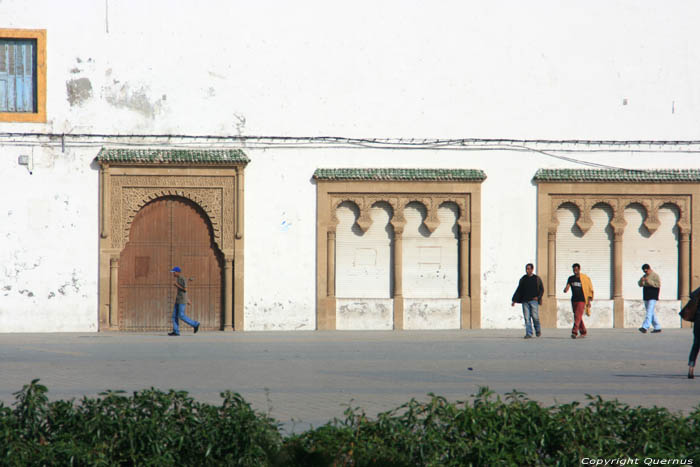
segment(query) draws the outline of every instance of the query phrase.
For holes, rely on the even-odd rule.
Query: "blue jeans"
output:
[[[648,329],[652,325],[657,330],[662,328],[655,314],[655,306],[658,301],[653,299],[651,300],[644,300],[644,304],[646,309],[646,316],[644,321],[641,328]]]
[[[199,325],[200,323],[192,320],[185,315],[186,304],[175,304],[174,307],[172,317],[173,327],[173,331],[176,335],[180,333],[179,326],[179,319],[181,319],[190,326],[195,327]]]
[[[540,334],[541,330],[540,323],[538,313],[538,300],[530,300],[532,301],[523,302],[522,307],[526,330],[526,335],[532,335],[533,331],[531,321],[534,323],[535,332]]]

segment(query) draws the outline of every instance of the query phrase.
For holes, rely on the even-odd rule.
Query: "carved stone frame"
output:
[[[556,212],[561,205],[568,203],[575,205],[580,214],[576,224],[585,233],[591,227],[590,212],[594,205],[605,204],[613,210],[611,225],[614,231],[613,252],[613,327],[624,327],[624,300],[622,294],[622,249],[623,233],[626,226],[624,211],[630,204],[641,204],[648,213],[643,225],[652,233],[659,227],[658,210],[664,204],[673,204],[680,210],[677,225],[679,232],[679,299],[686,302],[690,291],[700,284],[700,236],[691,233],[700,229],[700,203],[693,203],[693,199],[700,199],[700,184],[679,183],[581,182],[538,182],[537,260],[539,273],[545,284],[546,293],[540,315],[541,324],[546,327],[557,327],[556,283],[556,235],[558,222]]]
[[[126,163],[119,164],[102,162],[100,176],[99,297],[99,331],[119,331],[118,283],[119,257],[128,240],[129,233],[134,217],[146,203],[164,196],[178,196],[188,199],[196,204],[206,213],[211,223],[215,243],[223,255],[224,265],[224,316],[223,327],[224,331],[244,330],[243,266],[244,253],[243,234],[243,200],[244,164],[210,165],[189,165],[179,164],[157,165]]]
[[[381,201],[389,203],[394,211],[390,221],[394,230],[394,330],[403,329],[402,256],[402,238],[405,221],[403,210],[408,202],[419,201],[427,208],[427,216],[424,223],[431,232],[438,226],[437,209],[444,202],[454,202],[460,211],[457,221],[460,231],[459,243],[460,247],[459,293],[461,308],[460,328],[465,329],[480,328],[481,320],[480,295],[481,204],[481,182],[431,181],[359,181],[317,180],[317,330],[336,330],[335,265],[336,208],[344,201],[351,201],[361,210],[357,223],[364,232],[372,223],[368,210],[376,203]]]

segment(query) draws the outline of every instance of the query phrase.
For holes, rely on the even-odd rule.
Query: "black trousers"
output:
[[[694,338],[689,357],[689,366],[695,366],[696,361],[698,354],[700,350],[700,309],[696,313],[693,328],[693,334]]]

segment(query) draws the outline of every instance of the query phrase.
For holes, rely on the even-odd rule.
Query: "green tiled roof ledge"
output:
[[[106,148],[102,148],[97,156],[97,160],[103,162],[145,164],[143,163],[164,164],[181,163],[204,164],[247,164],[250,160],[241,149],[154,149]]]
[[[540,182],[612,182],[667,183],[700,182],[700,170],[696,169],[581,169],[539,169],[534,176],[534,180]]]
[[[470,169],[445,169],[391,168],[324,168],[316,170],[313,177],[318,180],[357,180],[362,181],[366,180],[370,181],[374,180],[381,181],[476,181],[480,182],[486,179],[486,175],[482,170]]]

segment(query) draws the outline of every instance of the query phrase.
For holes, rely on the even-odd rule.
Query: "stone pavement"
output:
[[[195,399],[219,404],[219,393],[227,389],[240,393],[259,410],[268,412],[289,430],[301,431],[341,416],[346,405],[362,406],[370,415],[396,407],[412,398],[425,398],[429,391],[455,401],[467,399],[484,385],[502,395],[514,388],[547,405],[576,400],[585,402],[587,393],[618,399],[632,405],[663,406],[675,411],[688,412],[700,402],[700,380],[687,380],[687,359],[692,339],[691,329],[665,329],[662,334],[644,335],[633,329],[592,329],[587,339],[571,340],[567,329],[545,329],[541,339],[522,340],[522,330],[493,330],[398,332],[303,332],[189,333],[177,338],[159,334],[108,333],[0,334],[0,400],[6,404],[15,401],[11,394],[36,377],[48,386],[50,399],[94,396],[107,389],[136,390],[151,387],[188,391]]]

